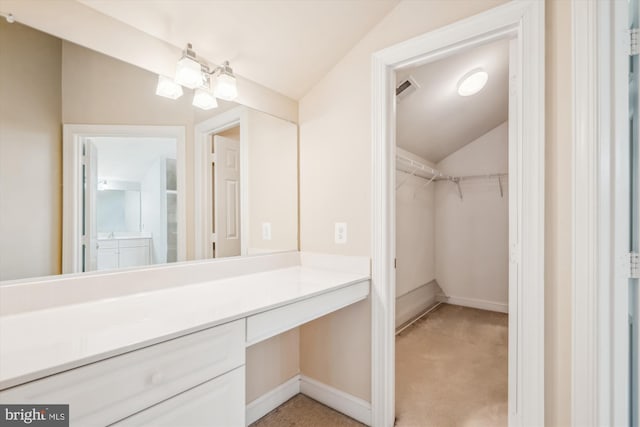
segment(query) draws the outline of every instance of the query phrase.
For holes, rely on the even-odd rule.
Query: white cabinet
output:
[[[98,239],[98,270],[121,268],[147,265],[152,264],[151,253],[151,238],[129,238],[125,239]]]
[[[0,392],[0,402],[7,404],[52,402],[70,404],[70,426],[109,425],[174,397],[206,382],[239,368],[244,381],[245,347],[245,319],[235,321],[167,341],[21,385]],[[218,383],[221,388],[218,394],[208,389],[208,395],[220,406],[226,403],[234,403],[228,410],[233,410],[236,418],[244,420],[244,382],[242,382],[242,393],[234,392],[237,378],[233,377]],[[227,401],[221,396],[230,393],[234,396]],[[240,395],[241,403],[236,400]]]

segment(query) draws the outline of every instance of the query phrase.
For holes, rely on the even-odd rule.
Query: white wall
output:
[[[61,272],[61,186],[62,182],[61,159],[61,41],[44,33],[36,32],[20,24],[9,24],[0,18],[0,280],[5,280],[57,274]]]
[[[167,253],[167,234],[166,195],[163,188],[165,184],[164,174],[165,174],[164,158],[158,158],[147,171],[141,182],[140,193],[141,191],[141,205],[142,233],[151,233],[152,241],[152,264],[166,263]]]
[[[396,191],[396,257],[397,261],[396,276],[396,298],[399,298],[417,288],[430,282],[436,278],[435,257],[435,181],[427,185],[427,180],[397,171],[396,175],[399,186]],[[428,161],[415,156],[408,156],[408,152],[398,149],[398,153],[415,159],[426,165],[431,165]]]
[[[508,305],[508,188],[505,178],[503,185],[504,197],[501,198],[497,178],[461,181],[463,200],[459,198],[456,186],[452,182],[440,181],[435,184],[435,241],[436,279],[446,296],[456,303],[507,312]],[[437,167],[442,173],[457,176],[503,173],[508,172],[508,124],[505,122],[437,163]]]

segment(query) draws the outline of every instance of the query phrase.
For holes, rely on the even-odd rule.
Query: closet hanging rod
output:
[[[480,179],[490,179],[506,177],[508,176],[508,173],[496,173],[494,174],[468,175],[462,176],[450,176],[446,178],[435,178],[436,181],[446,180],[455,181],[460,181]]]

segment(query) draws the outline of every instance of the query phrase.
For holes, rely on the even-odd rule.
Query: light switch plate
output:
[[[338,222],[340,223],[335,223],[335,243],[338,244],[345,244],[347,241],[347,224],[343,222]]]
[[[262,239],[265,240],[271,240],[272,235],[271,234],[271,223],[267,222],[263,222],[265,223],[262,223]]]

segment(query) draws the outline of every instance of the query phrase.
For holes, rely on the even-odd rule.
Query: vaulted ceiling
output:
[[[414,92],[399,100],[397,106],[397,145],[432,162],[436,163],[506,121],[508,117],[509,40],[500,40],[420,66],[399,71],[396,78],[398,84],[412,76],[420,87]],[[477,68],[483,68],[489,75],[486,86],[475,95],[464,97],[457,94],[458,81],[470,71]]]
[[[89,7],[183,49],[190,42],[198,55],[215,64],[228,60],[238,74],[297,100],[306,93],[374,26],[397,4],[399,0],[186,0],[177,1],[157,0],[133,1],[93,0],[77,0]]]

